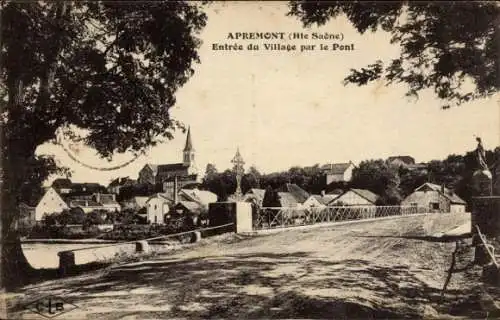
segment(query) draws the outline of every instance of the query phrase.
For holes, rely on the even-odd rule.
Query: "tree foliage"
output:
[[[2,246],[2,280],[11,281],[15,279],[5,277],[9,272],[28,269],[26,260],[23,256],[14,226],[18,211],[17,207],[23,183],[32,181],[33,172],[28,162],[43,161],[34,154],[38,146],[47,142],[56,142],[60,135],[94,148],[100,156],[110,159],[114,153],[130,151],[137,154],[160,141],[172,138],[175,128],[183,128],[181,124],[170,116],[169,110],[175,103],[175,93],[193,74],[192,64],[199,61],[197,50],[201,44],[197,36],[206,23],[206,16],[200,9],[200,4],[180,1],[128,2],[37,1],[33,2],[2,1],[0,7],[2,37],[0,55],[0,107],[2,171],[2,242],[14,244]]]
[[[350,186],[355,188],[366,189],[380,196],[380,204],[392,205],[397,204],[401,201],[401,196],[399,190],[400,179],[397,169],[390,166],[383,160],[371,160],[363,161],[353,170],[352,179]]]
[[[305,26],[324,25],[331,19],[342,15],[346,16],[359,33],[363,34],[368,31],[382,30],[391,34],[391,43],[401,46],[400,56],[387,62],[377,58],[372,64],[360,69],[352,69],[350,74],[346,77],[344,83],[353,83],[361,86],[378,79],[384,79],[388,84],[401,83],[408,85],[407,96],[416,96],[425,89],[432,89],[437,97],[442,100],[445,108],[480,98],[488,97],[498,91],[500,84],[499,74],[500,66],[499,47],[500,31],[499,27],[500,7],[496,2],[433,2],[399,1],[379,3],[360,1],[343,2],[339,1],[304,1],[290,1],[289,15],[298,17]]]

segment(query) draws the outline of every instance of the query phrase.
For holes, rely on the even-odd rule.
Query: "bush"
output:
[[[99,236],[102,232],[96,227],[91,227],[87,229],[83,229],[83,227],[77,228],[73,227],[59,226],[54,225],[48,226],[41,226],[37,225],[32,228],[27,237],[30,239],[82,239],[95,238]]]
[[[124,224],[117,225],[113,231],[104,234],[99,237],[100,239],[124,241],[142,240],[144,239],[179,233],[195,229],[191,226],[190,226],[186,217],[179,217],[177,218],[173,218],[168,220],[165,225],[158,225]]]

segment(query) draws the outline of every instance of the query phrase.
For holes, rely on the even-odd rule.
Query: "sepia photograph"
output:
[[[500,2],[364,1],[42,1],[0,0],[0,122],[1,126],[0,201],[0,319],[500,319]]]

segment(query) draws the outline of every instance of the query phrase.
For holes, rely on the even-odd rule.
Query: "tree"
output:
[[[205,174],[205,179],[210,178],[217,174],[218,172],[215,165],[210,163],[208,163],[206,167]]]
[[[445,101],[444,108],[493,95],[500,87],[499,73],[500,65],[498,42],[500,35],[498,20],[500,16],[500,6],[494,2],[433,2],[399,1],[379,3],[356,1],[347,2],[335,1],[303,1],[290,1],[289,15],[298,17],[305,26],[322,25],[341,15],[345,15],[361,35],[369,30],[374,31],[381,29],[391,34],[391,43],[401,46],[401,52],[399,57],[390,61],[377,60],[372,64],[358,70],[352,69],[350,74],[345,78],[344,83],[353,83],[361,86],[375,80],[384,79],[388,84],[403,83],[408,86],[407,96],[418,97],[418,93],[427,89],[432,89],[439,99]],[[469,84],[472,89],[465,89]]]
[[[384,160],[368,160],[366,161],[362,161],[353,171],[351,186],[354,188],[367,189],[380,196],[379,204],[389,205],[398,204],[401,200],[401,196],[399,190],[400,179],[396,168],[389,166]]]
[[[281,207],[281,203],[280,202],[278,193],[270,186],[269,185],[266,189],[265,193],[263,198],[262,207]]]
[[[251,189],[254,188],[260,188],[260,183],[261,175],[260,173],[255,166],[251,166],[248,170],[246,174],[244,174],[242,178],[241,185],[242,193],[245,194]]]
[[[95,149],[102,157],[109,159],[117,152],[131,152],[137,154],[160,141],[172,138],[174,130],[184,126],[170,116],[169,110],[175,103],[175,94],[178,88],[185,84],[193,73],[192,64],[199,61],[197,50],[200,44],[197,35],[206,24],[206,15],[200,11],[199,3],[158,1],[149,3],[85,2],[12,2],[3,1],[0,8],[2,37],[0,56],[1,139],[2,171],[2,284],[9,285],[22,281],[32,270],[22,252],[17,232],[14,227],[18,214],[18,205],[21,187],[35,173],[29,163],[42,160],[34,154],[38,146],[47,142],[56,142],[61,135]]]
[[[69,210],[70,216],[70,224],[83,225],[86,217],[86,215],[82,208],[72,208]]]
[[[93,210],[87,214],[84,223],[85,228],[89,228],[91,226],[99,225],[104,224],[105,220],[105,215],[106,217],[107,212],[102,210]]]
[[[419,170],[399,169],[400,182],[400,186],[401,194],[403,198],[407,196],[412,193],[415,189],[428,181],[428,174],[427,170]]]

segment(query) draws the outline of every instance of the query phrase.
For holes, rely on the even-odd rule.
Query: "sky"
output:
[[[385,86],[382,81],[365,86],[343,85],[342,81],[352,68],[361,68],[379,59],[386,60],[398,56],[399,48],[389,43],[389,35],[383,32],[358,34],[344,17],[333,20],[321,27],[304,28],[297,18],[287,16],[287,3],[232,2],[211,4],[207,10],[208,22],[200,37],[203,43],[199,51],[201,63],[194,66],[195,74],[185,86],[178,90],[176,106],[172,110],[172,116],[190,127],[199,170],[203,175],[207,163],[213,163],[220,172],[231,167],[230,162],[239,146],[246,168],[252,165],[264,173],[285,170],[292,166],[307,166],[317,164],[386,158],[395,155],[411,155],[419,162],[445,158],[448,154],[462,154],[476,147],[475,135],[482,138],[485,148],[490,149],[500,145],[500,106],[498,97],[476,101],[446,110],[441,109],[442,102],[428,92],[413,100],[405,98],[405,86]],[[106,185],[114,178],[127,176],[136,179],[139,171],[146,163],[161,164],[181,162],[186,133],[177,131],[173,140],[149,149],[146,155],[120,170],[102,171],[88,169],[70,159],[59,146],[43,145],[37,149],[37,154],[53,154],[60,164],[71,168],[73,182],[98,182]],[[228,40],[228,32],[301,32],[311,36],[313,32],[335,34],[342,34],[344,40],[336,43],[354,44],[354,51],[262,51],[263,43],[277,43],[277,40]],[[118,155],[110,162],[99,158],[93,150],[82,148],[76,156],[90,166],[111,167],[130,160],[131,155]],[[260,51],[233,51],[213,50],[213,44],[238,43],[246,47],[250,43],[260,44]],[[334,40],[287,40],[282,43],[299,45],[304,44],[333,44]]]

